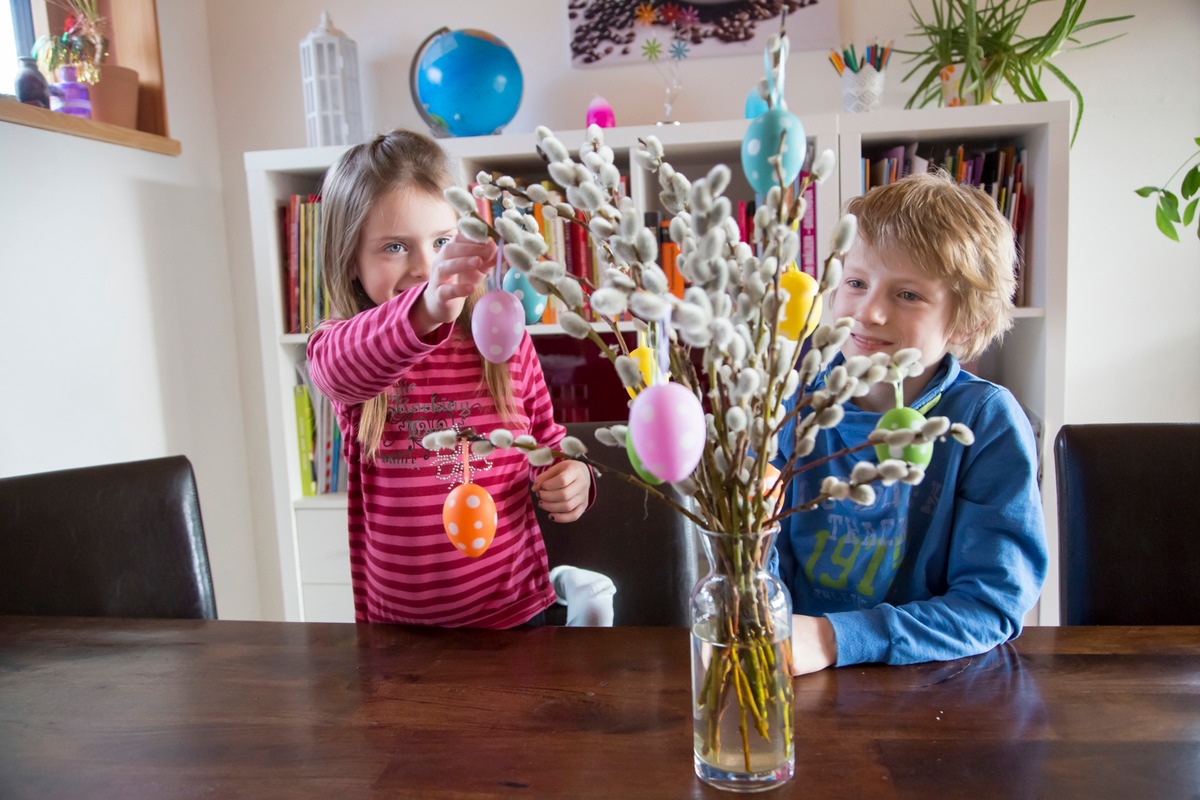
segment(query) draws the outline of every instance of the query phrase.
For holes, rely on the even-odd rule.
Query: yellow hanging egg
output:
[[[810,275],[793,267],[786,270],[780,278],[780,287],[788,292],[789,296],[779,327],[780,332],[792,341],[798,341],[810,334],[818,324],[822,309],[822,302],[818,282]],[[812,313],[807,327],[802,328],[811,308]]]
[[[443,521],[446,533],[453,545],[461,552],[470,557],[478,557],[488,549],[496,533],[498,518],[495,502],[485,488],[473,483],[465,483],[452,490],[444,503],[443,512]]]
[[[644,382],[646,386],[652,385],[652,379],[656,369],[656,354],[650,347],[642,345],[630,351],[629,356],[637,361]],[[632,388],[627,387],[627,392],[631,398],[636,397],[636,391]]]

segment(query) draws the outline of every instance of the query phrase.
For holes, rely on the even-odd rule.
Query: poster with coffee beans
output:
[[[571,42],[571,64],[575,67],[607,66],[642,61],[680,61],[687,58],[746,55],[760,55],[768,37],[779,32],[783,13],[791,50],[825,50],[838,41],[838,0],[738,0],[727,2],[708,0],[681,2],[674,0],[567,0]]]

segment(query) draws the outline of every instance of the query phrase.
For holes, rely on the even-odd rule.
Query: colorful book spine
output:
[[[805,212],[800,219],[799,231],[800,257],[799,269],[816,278],[818,274],[817,235],[817,188],[815,182],[810,182],[806,187],[803,194],[805,202]]]
[[[312,496],[316,494],[316,485],[313,458],[315,427],[312,405],[306,384],[298,384],[294,389],[294,396],[296,416],[299,459],[299,471],[302,496]]]

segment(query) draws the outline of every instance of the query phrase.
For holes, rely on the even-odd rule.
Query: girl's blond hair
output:
[[[872,248],[898,247],[915,265],[946,282],[953,296],[951,331],[963,342],[953,349],[960,360],[974,360],[1011,328],[1017,257],[1011,226],[997,208],[995,201],[981,189],[956,183],[944,172],[916,174],[849,200],[845,210],[857,216],[858,234]]]
[[[348,319],[374,306],[357,277],[356,255],[360,233],[371,208],[385,193],[397,187],[442,198],[444,190],[457,182],[448,158],[437,143],[424,135],[404,130],[395,130],[348,149],[324,177],[321,194],[321,233],[322,282],[329,301],[331,319]],[[357,435],[367,462],[374,461],[381,440],[388,409],[387,396],[384,392],[364,402]],[[516,414],[512,380],[507,364],[495,364],[480,357],[483,368],[483,381],[502,418],[510,422]],[[472,309],[484,290],[482,286],[466,302],[456,322],[459,331],[469,330]]]

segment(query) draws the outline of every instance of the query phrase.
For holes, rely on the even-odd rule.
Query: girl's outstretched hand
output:
[[[497,247],[493,241],[473,242],[456,233],[454,238],[440,250],[430,269],[430,274],[420,304],[421,313],[416,320],[419,335],[425,335],[443,324],[453,322],[461,312],[465,301],[486,278],[495,265]]]
[[[551,519],[556,522],[570,522],[579,518],[587,508],[591,482],[591,470],[584,464],[576,460],[564,459],[553,464],[540,473],[533,482],[532,488],[536,496],[539,506],[549,513]]]

